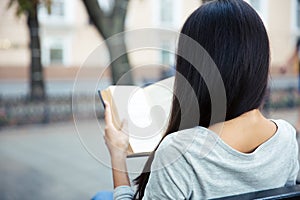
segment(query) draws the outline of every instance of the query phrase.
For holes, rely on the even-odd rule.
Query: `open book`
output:
[[[104,100],[110,103],[112,111],[113,122],[116,128],[120,128],[121,124],[125,118],[128,122],[128,127],[129,141],[128,157],[132,157],[148,155],[158,144],[167,127],[172,102],[173,92],[174,77],[171,77],[142,88],[137,86],[123,86],[125,85],[110,86],[104,90],[98,91],[101,100]]]

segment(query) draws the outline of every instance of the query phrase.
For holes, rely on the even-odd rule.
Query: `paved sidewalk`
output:
[[[20,127],[5,129],[0,131],[0,200],[15,200],[19,199],[26,200],[37,200],[39,199],[48,200],[89,199],[98,191],[112,189],[111,173],[109,168],[99,163],[88,154],[81,144],[73,122],[44,125]],[[93,133],[97,133],[95,140],[100,149],[99,154],[103,156],[108,155],[103,145],[102,137],[97,128],[93,129],[90,122],[81,122],[81,127],[87,129],[83,134],[90,137]]]
[[[97,158],[103,162],[101,164],[95,160],[85,149],[81,143],[75,127],[74,122],[61,123],[44,125],[37,125],[9,128],[0,130],[0,200],[36,200],[40,199],[45,200],[70,200],[68,199],[77,200],[90,199],[98,190],[112,190],[112,181],[111,170],[107,165],[109,161],[108,153],[104,144],[99,125],[94,119],[89,121],[80,121],[76,123],[80,135],[88,150]],[[294,124],[297,118],[297,109],[285,110],[272,111],[270,117],[274,119],[283,118]],[[139,169],[142,167],[142,162],[137,162],[132,159],[130,165],[133,165]]]

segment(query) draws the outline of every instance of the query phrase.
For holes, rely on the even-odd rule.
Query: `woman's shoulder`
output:
[[[178,144],[178,143],[182,145],[182,143],[186,143],[191,144],[196,138],[196,136],[202,138],[200,137],[205,137],[208,133],[209,130],[205,128],[200,126],[198,126],[191,128],[182,130],[175,132],[172,133],[165,136],[159,147],[159,149],[164,148],[171,145]]]
[[[296,135],[297,133],[295,128],[288,122],[282,119],[278,119],[276,120],[272,119],[273,122],[277,125],[277,129],[276,133],[273,137],[277,138],[274,140],[277,144],[277,146],[281,146],[284,147],[287,152],[288,150],[297,152],[298,150],[298,144]]]
[[[199,147],[196,141],[204,133],[204,129],[197,127],[193,127],[195,128],[186,129],[175,132],[167,135],[163,139],[155,153],[154,159],[150,170],[155,170],[163,168],[167,169],[167,168],[171,169],[179,166],[183,168],[187,168],[190,164],[190,156],[188,156],[190,151],[197,146]]]
[[[196,127],[188,129],[181,130],[170,134],[165,137],[161,143],[158,148],[158,153],[162,151],[167,154],[169,153],[180,152],[180,154],[185,154],[188,152],[193,152],[196,148],[198,153],[200,148],[202,152],[207,152],[203,150],[211,150],[211,147],[218,143],[222,143],[219,138],[217,134],[206,128],[200,126],[196,126]],[[282,119],[269,119],[277,125],[277,130],[275,134],[272,138],[268,143],[277,142],[284,144],[291,143],[296,143],[296,131],[294,127],[288,122]]]
[[[271,119],[271,121],[272,121],[276,124],[277,128],[277,134],[278,134],[285,137],[295,137],[296,135],[296,130],[290,123],[285,120],[281,119]]]
[[[196,148],[198,152],[198,150],[204,148],[208,145],[211,146],[211,144],[217,142],[218,140],[217,136],[216,134],[212,134],[211,131],[205,128],[200,126],[198,126],[188,129],[181,130],[170,134],[165,137],[159,146],[156,153],[165,155],[169,154],[176,155],[177,157],[181,156],[186,157],[189,153],[194,151]]]

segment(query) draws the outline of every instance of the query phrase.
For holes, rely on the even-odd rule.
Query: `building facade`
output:
[[[51,12],[50,15],[42,4],[39,8],[40,32],[42,55],[42,61],[45,71],[47,79],[61,79],[74,78],[79,67],[89,63],[87,67],[91,69],[90,75],[95,75],[94,71],[104,67],[108,61],[108,55],[107,50],[103,49],[103,53],[96,58],[89,58],[90,53],[101,44],[103,40],[90,21],[83,4],[80,0],[53,0]],[[275,73],[278,66],[282,65],[293,51],[297,37],[300,36],[300,0],[245,0],[249,3],[257,10],[265,24],[270,38],[272,57],[272,66]],[[0,13],[1,17],[0,26],[0,79],[15,79],[27,77],[27,70],[30,63],[30,56],[28,48],[29,39],[25,16],[19,18],[15,16],[15,7],[7,9],[8,0],[4,0],[0,2]],[[160,28],[178,31],[190,13],[200,5],[200,0],[130,0],[127,13],[126,22],[126,30],[133,30],[143,28]],[[160,63],[167,66],[174,66],[174,54],[161,50],[145,50],[140,52],[133,52],[129,54],[130,59],[133,67],[147,64]],[[166,38],[161,41],[161,49],[175,49],[176,44],[173,38]],[[111,5],[109,0],[98,0],[102,6],[102,9],[109,11]]]

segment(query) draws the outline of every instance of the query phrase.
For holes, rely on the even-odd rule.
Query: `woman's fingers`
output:
[[[105,121],[106,125],[112,125],[112,117],[111,108],[108,102],[106,101],[104,101],[105,107]]]
[[[104,102],[105,106],[105,124],[106,122],[105,131],[104,140],[109,150],[111,155],[117,155],[121,153],[122,155],[127,151],[129,143],[128,130],[128,125],[126,120],[123,120],[121,124],[118,128],[115,127],[113,123],[113,118],[112,114],[111,107],[107,101]]]
[[[128,122],[126,119],[122,121],[121,127],[121,131],[126,134],[128,135]]]

